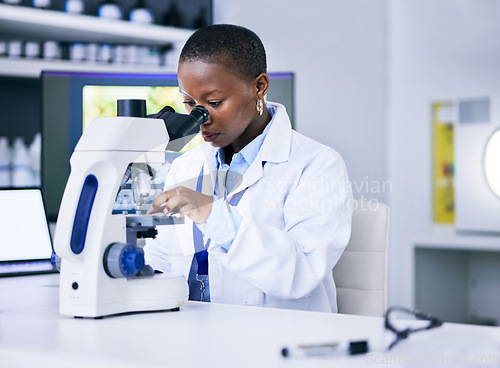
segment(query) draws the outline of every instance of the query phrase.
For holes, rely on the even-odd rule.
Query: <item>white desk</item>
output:
[[[286,367],[405,366],[450,366],[451,359],[469,359],[463,367],[491,367],[500,365],[500,329],[494,328],[449,324],[437,329],[416,334],[396,347],[390,354],[377,350],[384,337],[389,341],[393,335],[384,332],[383,319],[354,316],[189,302],[178,312],[163,312],[132,314],[105,318],[100,320],[69,318],[58,314],[58,275],[0,278],[0,367],[193,367]],[[372,349],[368,355],[295,359],[281,358],[281,347],[302,343],[357,340],[368,339]]]

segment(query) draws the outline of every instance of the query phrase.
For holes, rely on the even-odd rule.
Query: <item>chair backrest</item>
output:
[[[333,269],[333,274],[337,289],[338,313],[373,316],[383,316],[387,306],[387,257],[389,230],[389,209],[387,205],[372,201],[356,201],[353,213],[351,237],[349,242],[340,259]]]

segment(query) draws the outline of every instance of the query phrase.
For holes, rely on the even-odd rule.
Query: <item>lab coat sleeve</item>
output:
[[[352,194],[344,163],[340,155],[326,147],[310,156],[303,168],[297,168],[296,180],[284,198],[283,208],[275,210],[283,211],[284,228],[280,229],[265,222],[259,221],[259,214],[243,214],[243,220],[227,257],[221,256],[224,266],[247,280],[268,295],[284,299],[297,299],[308,295],[327,277],[332,277],[332,269],[340,257],[350,238],[352,210]]]
[[[210,239],[217,244],[227,252],[230,248],[235,237],[242,220],[241,216],[236,208],[230,205],[223,199],[217,199],[214,195],[214,200],[212,204],[212,209],[205,223],[197,224],[198,227],[206,237]]]

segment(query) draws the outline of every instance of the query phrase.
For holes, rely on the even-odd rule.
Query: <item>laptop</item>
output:
[[[58,272],[50,261],[53,249],[49,228],[40,188],[26,188],[8,189],[0,189],[0,277],[51,273]]]

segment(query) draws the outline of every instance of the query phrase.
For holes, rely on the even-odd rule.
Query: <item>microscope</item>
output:
[[[156,226],[181,224],[183,219],[168,215],[143,215],[139,213],[113,213],[113,206],[118,193],[125,183],[131,180],[134,200],[141,206],[150,194],[151,173],[165,162],[165,150],[178,151],[199,131],[199,127],[209,119],[208,111],[203,106],[196,106],[189,115],[176,113],[171,107],[165,107],[157,114],[146,116],[146,100],[118,100],[118,117],[94,119],[79,140],[70,159],[71,170],[62,199],[57,221],[54,246],[57,256],[61,258],[60,275],[60,314],[84,318],[99,318],[104,316],[132,312],[167,310],[178,310],[188,298],[188,285],[184,276],[158,273],[145,263],[144,253],[141,246],[145,238],[157,236]]]

